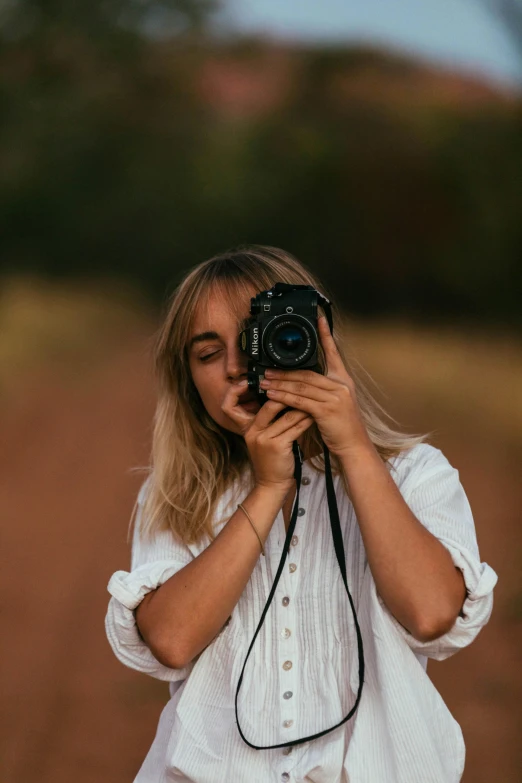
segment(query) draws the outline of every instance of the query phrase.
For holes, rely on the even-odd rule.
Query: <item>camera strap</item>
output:
[[[302,453],[297,441],[293,441],[293,450],[295,462],[296,495],[291,519],[285,541],[281,558],[274,582],[257,628],[248,650],[239,679],[235,697],[235,708],[236,720],[239,732],[244,742],[252,748],[259,750],[264,749],[271,749],[296,745],[318,738],[338,728],[353,716],[358,706],[362,693],[365,666],[362,637],[353,601],[347,581],[345,554],[336,498],[332,477],[329,450],[323,441],[323,450],[325,462],[325,477],[332,535],[337,559],[354,618],[354,623],[357,636],[359,686],[354,705],[347,715],[339,723],[316,734],[291,741],[286,741],[276,745],[258,746],[248,741],[244,735],[239,724],[238,711],[237,707],[239,691],[242,683],[245,667],[275,593],[282,572],[288,555],[290,543],[295,528],[298,510],[302,468]],[[319,295],[326,313],[332,331],[332,319],[328,300]]]

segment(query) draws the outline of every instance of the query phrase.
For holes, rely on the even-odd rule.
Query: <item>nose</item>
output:
[[[246,353],[242,351],[239,345],[239,338],[237,335],[228,347],[226,369],[228,379],[233,382],[237,382],[247,377],[248,365],[248,357]]]

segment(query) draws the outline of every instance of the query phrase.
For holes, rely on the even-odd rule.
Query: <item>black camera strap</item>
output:
[[[347,583],[346,564],[342,534],[331,470],[329,450],[323,441],[323,450],[325,462],[325,477],[332,535],[337,559],[347,594],[351,605],[357,637],[359,680],[359,686],[354,705],[345,718],[335,725],[316,734],[295,740],[267,746],[258,746],[248,741],[244,735],[239,724],[238,711],[238,695],[243,679],[245,667],[275,593],[282,572],[288,555],[290,543],[295,528],[298,510],[302,468],[302,453],[297,441],[293,441],[293,450],[295,462],[296,495],[291,519],[284,545],[282,555],[274,582],[257,628],[248,650],[239,679],[235,697],[235,708],[236,720],[239,732],[245,743],[256,750],[293,746],[318,738],[334,730],[343,724],[353,716],[358,706],[362,693],[365,666],[362,637],[352,597]],[[332,332],[332,321],[330,303],[317,292],[326,314]]]

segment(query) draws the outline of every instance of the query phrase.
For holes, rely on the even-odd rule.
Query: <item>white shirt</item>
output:
[[[117,571],[108,582],[110,600],[105,622],[108,639],[116,656],[127,666],[169,682],[170,699],[163,709],[155,738],[134,783],[266,783],[270,781],[328,783],[454,783],[462,778],[466,751],[461,730],[425,671],[428,657],[443,660],[471,643],[491,616],[497,573],[480,561],[472,512],[458,474],[440,450],[423,442],[389,461],[388,468],[407,504],[421,523],[447,547],[456,566],[462,570],[468,593],[462,611],[451,631],[433,641],[419,642],[394,618],[376,591],[354,511],[338,475],[333,477],[346,557],[348,582],[362,633],[366,671],[361,700],[354,716],[331,733],[291,748],[254,750],[241,739],[235,719],[235,695],[240,673],[279,565],[286,532],[280,510],[265,545],[266,557],[260,556],[230,619],[213,642],[184,669],[171,669],[159,663],[139,636],[133,612],[148,591],[155,589],[200,553],[210,541],[188,546],[177,542],[170,532],[161,533],[147,546],[135,532],[132,548],[131,572]],[[238,698],[239,723],[246,738],[257,746],[274,745],[315,734],[340,722],[352,708],[358,688],[357,641],[352,613],[337,561],[332,538],[324,474],[319,474],[307,461],[302,464],[302,479],[295,533],[274,598],[248,660]],[[216,513],[218,533],[246,494],[244,488],[234,485],[221,497]],[[139,492],[139,510],[145,496],[146,481]]]

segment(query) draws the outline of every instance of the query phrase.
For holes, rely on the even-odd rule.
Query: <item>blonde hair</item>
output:
[[[244,438],[218,425],[207,412],[192,379],[189,365],[188,348],[196,307],[205,306],[211,295],[217,292],[228,309],[235,317],[239,328],[251,295],[270,288],[277,282],[311,285],[331,302],[334,327],[333,337],[347,369],[354,382],[361,415],[371,440],[383,462],[426,440],[429,435],[407,435],[385,424],[384,418],[394,420],[372,396],[358,375],[355,358],[347,356],[338,338],[336,324],[341,323],[340,313],[330,294],[314,275],[290,253],[274,247],[259,245],[242,245],[215,256],[193,267],[170,295],[166,314],[155,337],[153,356],[158,389],[158,397],[154,420],[150,466],[144,469],[149,473],[141,513],[140,536],[151,537],[158,531],[169,530],[184,543],[197,543],[206,535],[214,541],[213,520],[220,497],[237,481],[243,497],[254,487],[254,478]],[[314,422],[303,435],[303,456],[319,472],[325,473],[323,446],[318,428]],[[345,490],[349,494],[345,476],[336,455],[330,454],[332,474],[341,474]],[[321,372],[325,372],[325,358],[320,344],[318,360]],[[131,519],[131,525],[137,506],[136,502]]]

